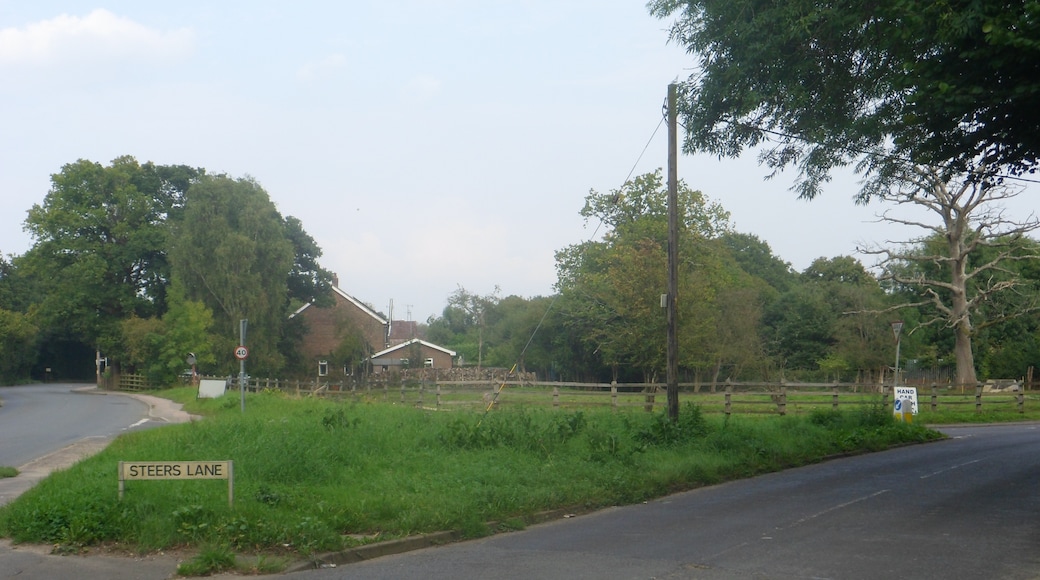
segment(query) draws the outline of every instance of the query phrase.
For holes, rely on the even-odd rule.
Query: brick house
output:
[[[415,338],[398,344],[373,354],[370,360],[373,373],[387,372],[393,369],[416,368],[451,369],[453,365],[456,352],[425,341]]]
[[[338,279],[334,276],[332,288],[334,303],[331,307],[319,307],[309,303],[298,309],[290,318],[302,318],[305,328],[305,332],[299,348],[302,357],[319,369],[318,375],[328,374],[328,366],[333,359],[333,354],[347,338],[353,335],[364,343],[366,352],[370,353],[386,349],[390,322],[377,312],[356,298],[348,294],[338,287]],[[343,364],[340,360],[330,364]]]
[[[413,321],[393,321],[389,320],[356,298],[339,288],[337,276],[333,276],[332,285],[334,304],[330,307],[319,307],[309,303],[298,309],[290,318],[301,318],[304,324],[305,330],[299,349],[300,354],[307,363],[317,370],[318,376],[342,374],[344,361],[336,359],[334,354],[348,338],[360,338],[365,345],[366,361],[371,363],[372,372],[381,372],[392,367],[401,367],[403,358],[413,368],[427,365],[433,368],[448,369],[453,367],[455,352],[421,340],[417,323]],[[408,360],[410,356],[417,360],[413,363]]]

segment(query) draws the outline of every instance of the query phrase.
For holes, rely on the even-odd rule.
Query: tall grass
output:
[[[800,417],[749,418],[705,416],[697,406],[687,405],[675,424],[659,413],[513,408],[489,412],[435,412],[377,402],[340,403],[263,392],[249,395],[244,415],[235,396],[189,403],[193,411],[210,415],[205,420],[123,435],[101,453],[53,475],[0,511],[0,533],[19,541],[80,546],[114,541],[144,551],[180,546],[244,552],[310,554],[368,541],[430,531],[457,530],[471,536],[489,533],[488,522],[521,522],[543,511],[562,508],[578,510],[635,502],[675,491],[813,462],[832,454],[879,449],[898,443],[941,437],[921,426],[896,423],[880,405],[852,413],[819,411]],[[117,462],[177,460],[234,460],[235,503],[228,507],[226,481],[127,481],[124,500],[117,501]]]

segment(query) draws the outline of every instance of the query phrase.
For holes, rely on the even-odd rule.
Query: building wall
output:
[[[334,291],[335,305],[329,308],[308,307],[296,316],[302,317],[306,330],[299,350],[306,359],[315,361],[325,357],[338,347],[344,336],[353,329],[358,328],[373,353],[386,348],[386,326],[366,312],[360,309],[340,294]]]

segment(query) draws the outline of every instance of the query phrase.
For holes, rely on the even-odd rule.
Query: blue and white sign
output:
[[[918,414],[918,406],[917,391],[916,387],[896,387],[894,394],[894,413],[909,413],[914,415]]]

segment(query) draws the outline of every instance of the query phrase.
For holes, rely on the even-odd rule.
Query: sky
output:
[[[47,196],[51,176],[79,158],[106,164],[123,154],[162,165],[183,164],[260,182],[282,214],[296,216],[322,249],[321,265],[338,275],[340,288],[395,319],[424,321],[441,314],[450,295],[460,288],[475,295],[551,296],[556,278],[554,252],[603,233],[579,215],[588,191],[607,192],[622,186],[626,178],[667,167],[667,128],[661,123],[668,83],[689,77],[695,60],[668,40],[668,23],[649,16],[643,0],[522,0],[168,1],[0,0],[0,254],[18,256],[34,244],[22,227],[28,210]],[[678,162],[680,179],[729,211],[735,230],[756,235],[799,272],[821,257],[854,256],[870,267],[874,258],[856,253],[858,247],[920,235],[876,220],[883,207],[852,204],[859,183],[852,174],[838,174],[817,200],[801,201],[791,191],[793,172],[765,181],[768,172],[751,153],[731,161],[704,155],[683,155]],[[1016,211],[1032,212],[1027,195],[1019,197]]]

